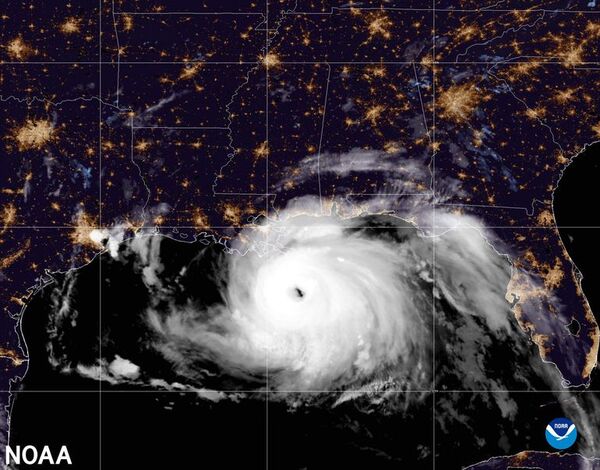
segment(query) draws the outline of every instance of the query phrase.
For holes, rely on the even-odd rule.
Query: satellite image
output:
[[[600,5],[594,0],[65,0],[2,1],[0,5],[0,361],[0,469],[201,469],[600,470],[600,375],[598,371],[600,292],[600,210]]]

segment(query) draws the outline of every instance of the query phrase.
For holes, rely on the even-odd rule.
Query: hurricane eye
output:
[[[304,298],[305,296],[305,292],[301,289],[298,287],[294,287],[293,290],[293,296],[298,300],[300,300]]]

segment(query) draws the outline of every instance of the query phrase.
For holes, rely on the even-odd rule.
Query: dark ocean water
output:
[[[571,258],[583,276],[582,283],[582,288],[596,317],[600,322],[600,252],[599,248],[600,234],[600,142],[589,146],[573,159],[572,163],[566,168],[554,194],[554,209],[556,222],[563,242]],[[593,376],[592,387],[596,389],[600,388],[600,376],[596,371]]]

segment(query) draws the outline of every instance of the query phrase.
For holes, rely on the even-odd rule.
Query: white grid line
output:
[[[269,194],[269,161],[270,153],[269,130],[269,89],[270,85],[269,80],[269,60],[264,60],[265,68],[265,137],[267,149],[265,161],[266,162],[265,185],[265,194]],[[269,400],[270,384],[269,377],[270,343],[265,352],[266,380],[265,409],[265,469],[269,470],[269,434],[270,430],[269,425]],[[269,57],[270,34],[269,13],[269,0],[265,0],[265,58]],[[270,254],[269,229],[266,232],[266,243],[267,249],[266,254],[267,264],[269,259]],[[269,219],[269,197],[265,197],[265,210],[267,218],[267,224]]]
[[[117,66],[116,89],[116,107],[119,108],[120,88],[120,75],[121,55],[120,57],[121,50],[120,46],[119,35],[116,21],[115,4],[114,0],[112,0],[111,6],[113,23],[113,27],[117,49]],[[102,50],[100,47],[100,61],[102,57]]]
[[[131,126],[135,130],[194,130],[230,130],[226,127],[222,127],[206,126],[205,127],[199,126]]]
[[[521,13],[544,12],[548,13],[589,14],[600,14],[599,10],[582,10],[548,9],[536,8],[524,9],[520,8],[506,9],[491,8],[467,9],[443,8],[433,8],[389,7],[353,7],[352,9],[347,7],[331,7],[330,11],[326,12],[306,11],[283,11],[282,14],[290,16],[297,15],[325,15],[329,16],[335,13],[335,11],[350,12],[353,10],[370,11],[415,11],[426,12],[430,11],[434,12],[453,13],[480,13],[484,12],[501,13]],[[118,15],[147,16],[158,15],[179,15],[183,16],[192,15],[231,15],[246,16],[251,15],[260,16],[265,14],[259,12],[245,11],[215,12],[176,11],[166,12],[129,11],[114,12]]]
[[[535,225],[444,225],[435,225],[419,224],[418,229],[424,228],[431,229],[450,229],[459,227],[464,228],[493,229],[516,230],[547,230],[570,229],[582,229],[599,230],[600,226],[577,226],[559,225],[555,226]],[[201,226],[203,225],[151,225],[131,227],[131,231],[152,230],[192,230],[205,231],[221,229],[237,229],[260,228],[260,225],[249,223],[245,225]],[[91,230],[96,229],[100,230],[105,229],[118,228],[118,226],[113,226],[109,225],[101,226],[87,225],[89,226],[2,226],[2,230],[58,230],[71,231],[79,229]],[[350,227],[355,228],[388,229],[393,227],[402,228],[406,226],[401,224],[397,225],[392,224],[379,226],[367,225],[369,226],[353,225]],[[288,226],[296,227],[305,225],[299,224],[288,224]],[[326,226],[327,225],[312,224],[310,227]],[[395,217],[392,213],[389,217]]]
[[[352,10],[371,11],[415,11],[426,12],[430,11],[434,14],[437,12],[451,13],[455,12],[460,13],[479,13],[484,12],[507,13],[521,13],[543,12],[547,13],[596,14],[600,14],[599,10],[575,10],[553,9],[543,9],[539,8],[521,9],[516,8],[512,9],[494,9],[490,8],[472,9],[436,8],[434,4],[431,8],[392,7],[355,7],[351,8],[345,7],[331,7],[330,12],[304,12],[300,11],[291,13],[284,12],[284,14],[301,15],[333,15],[335,11],[351,12]]]
[[[383,395],[391,393],[398,394],[406,394],[413,393],[418,394],[427,393],[434,394],[483,393],[495,394],[499,393],[532,394],[537,393],[544,394],[554,394],[558,393],[579,394],[587,393],[600,394],[600,389],[585,389],[579,390],[571,388],[569,389],[542,389],[538,390],[516,389],[422,389],[396,390],[392,389],[384,390],[371,390],[359,389],[337,390],[281,390],[251,389],[202,389],[202,392],[208,392],[234,394],[238,394],[242,393],[247,394],[301,394],[305,393],[318,394],[335,394],[335,395],[347,393],[354,394],[361,393],[367,395]],[[129,389],[103,389],[101,393],[97,390],[74,389],[26,390],[0,390],[0,393],[29,394],[42,393],[67,393],[90,394],[120,394],[129,393],[134,394],[138,393],[157,394],[173,393],[174,394],[198,394],[198,390],[149,390],[140,388],[135,390]]]
[[[323,114],[321,122],[321,127],[318,147],[317,162],[317,175],[318,183],[319,201],[321,214],[323,213],[322,190],[321,184],[320,161],[322,148],[322,144],[325,125],[327,106],[328,96],[331,74],[331,66],[332,65],[328,64],[328,72],[323,105]]]
[[[102,77],[102,22],[103,0],[98,0],[99,4],[99,30],[98,34],[99,38],[99,50],[98,65],[99,81],[98,90],[99,112],[99,168],[98,172],[99,186],[99,225],[102,226],[102,191],[103,187],[102,176]],[[102,359],[102,263],[98,262],[99,289],[98,294],[98,346],[99,366],[101,371]],[[102,380],[99,380],[98,393],[98,469],[102,470]],[[118,105],[118,79],[117,77],[117,107]],[[117,70],[119,73],[120,64],[117,64]],[[114,0],[111,5],[114,12]],[[115,34],[117,33],[115,24]]]
[[[436,226],[436,180],[435,176],[436,160],[435,150],[436,146],[436,110],[435,106],[436,100],[436,37],[435,33],[436,29],[436,15],[435,4],[436,0],[432,0],[432,63],[431,67],[432,81],[432,118],[431,141],[432,154],[431,165],[431,191],[433,195],[432,221],[432,225]],[[433,388],[432,398],[432,469],[436,470],[436,394],[435,390],[436,384],[436,307],[435,299],[436,279],[436,244],[434,239],[432,239],[432,390]]]
[[[135,16],[151,16],[158,15],[156,16],[172,15],[189,16],[187,15],[196,16],[217,16],[221,15],[226,16],[264,16],[264,14],[259,12],[189,12],[185,11],[163,12],[134,12],[122,11],[120,12],[115,12],[114,15]]]
[[[433,65],[450,65],[454,66],[467,65],[492,65],[497,66],[519,64],[555,65],[564,66],[564,60],[552,57],[545,60],[538,60],[543,57],[534,57],[530,60],[513,60],[509,59],[501,60],[479,61],[451,61],[437,60],[433,62]],[[290,61],[282,60],[278,62],[278,66],[287,65],[399,65],[411,66],[415,61],[392,61],[378,60],[356,61],[349,60],[343,61],[322,60],[310,61]],[[190,60],[186,61],[119,61],[120,65],[180,65],[201,64],[205,66],[218,65],[231,65],[240,66],[251,65],[256,66],[261,65],[261,61],[213,61]],[[49,61],[30,62],[24,61],[1,61],[0,66],[37,65],[43,66],[54,65],[117,65],[117,61]],[[589,70],[582,67],[589,65],[596,66],[600,66],[600,61],[580,61],[577,66],[573,66],[570,70]]]

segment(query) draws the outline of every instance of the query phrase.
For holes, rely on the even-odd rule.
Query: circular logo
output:
[[[545,432],[546,440],[553,448],[561,450],[571,447],[574,443],[577,437],[577,430],[575,424],[570,420],[566,418],[556,418],[547,425]]]

